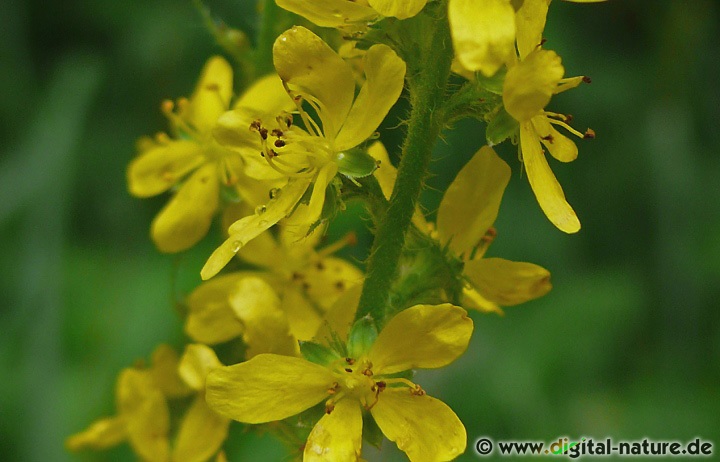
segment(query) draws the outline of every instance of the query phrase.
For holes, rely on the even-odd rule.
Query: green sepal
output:
[[[370,315],[366,315],[355,322],[351,328],[348,337],[347,347],[349,357],[353,358],[357,358],[366,354],[374,343],[378,335],[377,327],[374,320]]]
[[[339,173],[349,178],[362,178],[371,175],[378,167],[377,160],[368,154],[365,150],[358,148],[353,148],[346,151],[343,151],[336,154],[336,161]]]
[[[486,137],[487,143],[491,146],[497,145],[515,134],[519,130],[519,125],[517,121],[505,111],[504,107],[500,107],[494,115],[490,117],[486,130]]]
[[[491,93],[498,95],[502,95],[505,78],[507,72],[506,68],[502,68],[493,75],[494,76],[488,77],[484,76],[482,73],[476,72],[476,79],[479,85],[485,90]]]
[[[339,359],[342,357],[335,351],[323,345],[310,341],[300,341],[300,351],[303,357],[310,362],[325,366],[326,366]]]
[[[384,438],[382,431],[377,424],[370,414],[364,412],[363,417],[363,433],[362,431],[363,438],[366,442],[379,449],[380,449]]]

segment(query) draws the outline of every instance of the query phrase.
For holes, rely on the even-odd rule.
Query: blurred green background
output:
[[[592,6],[554,1],[546,33],[549,47],[562,55],[568,75],[589,74],[594,83],[554,98],[549,109],[573,114],[578,130],[590,126],[598,133],[595,141],[580,141],[580,157],[570,165],[551,164],[584,225],[579,235],[567,236],[553,228],[538,208],[510,145],[498,149],[515,171],[496,225],[500,234],[488,254],[539,263],[552,271],[554,288],[545,298],[508,310],[505,317],[472,314],[476,328],[469,352],[447,369],[418,374],[427,393],[444,399],[459,415],[468,429],[469,449],[459,460],[479,460],[472,447],[478,437],[551,441],[560,436],[629,439],[645,438],[683,440],[699,437],[720,444],[720,135],[720,53],[720,5],[714,0],[620,0]],[[125,445],[103,453],[66,454],[63,439],[99,417],[114,414],[114,381],[119,370],[148,355],[161,341],[182,347],[181,323],[172,305],[198,279],[196,272],[216,242],[209,238],[196,250],[180,256],[159,256],[148,239],[149,222],[166,199],[135,200],[126,193],[125,170],[139,136],[166,129],[159,101],[189,94],[206,57],[219,52],[190,1],[6,0],[0,3],[0,89],[0,327],[0,459],[9,461],[134,460]],[[431,187],[445,186],[484,139],[482,126],[472,121],[460,123],[438,148]],[[237,425],[228,452],[231,460],[277,461],[286,457],[282,446],[268,436],[245,432]],[[255,9],[250,1],[219,0],[208,3],[215,15],[252,34],[256,25]],[[367,452],[375,460],[400,460],[392,444],[386,444],[382,453]],[[439,194],[429,191],[424,199],[431,210]]]

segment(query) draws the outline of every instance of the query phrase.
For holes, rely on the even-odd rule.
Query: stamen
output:
[[[271,167],[283,175],[294,178],[305,178],[313,176],[314,172],[310,171],[302,173],[296,173],[285,170],[276,165],[276,164],[270,156],[265,156],[266,160]]]
[[[183,131],[189,136],[193,138],[197,138],[196,131],[186,123],[180,115],[186,108],[189,103],[184,97],[177,100],[177,104],[175,104],[170,100],[163,101],[161,105],[161,110],[168,119],[172,128],[173,133],[176,137],[180,137],[179,131]],[[178,112],[174,112],[177,106]]]
[[[560,120],[558,120],[548,117],[549,122],[556,125],[561,126],[574,135],[580,138],[585,138],[584,134],[583,134],[576,130],[566,123]]]
[[[287,83],[283,80],[282,82],[283,86],[290,97],[292,98],[296,105],[299,114],[305,125],[307,130],[311,132],[315,136],[319,136],[320,130],[314,131],[313,130],[316,126],[316,124],[310,122],[312,119],[308,115],[302,108],[302,95],[295,95],[293,91],[288,87]]]
[[[365,409],[370,410],[378,402],[380,393],[385,390],[387,385],[385,381],[378,381],[370,388],[374,393],[374,401],[369,405],[365,404]]]
[[[317,253],[321,258],[325,258],[333,254],[338,251],[347,246],[353,246],[357,244],[357,237],[354,231],[347,233],[344,237],[337,241],[317,251]]]
[[[556,95],[563,92],[575,88],[585,81],[585,76],[576,76],[578,77],[573,77],[561,79],[558,84],[554,92]]]

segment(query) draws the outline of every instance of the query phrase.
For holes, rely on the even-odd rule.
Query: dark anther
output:
[[[316,263],[316,268],[321,271],[325,269],[325,267],[323,263],[319,261],[319,262]]]
[[[286,142],[280,139],[277,139],[274,143],[275,147],[281,148],[281,147],[285,146]]]
[[[588,128],[584,134],[583,138],[588,139],[594,139],[596,135],[593,129]]]
[[[355,362],[356,361],[352,358],[349,357],[345,358],[345,360],[348,364],[353,365]]]
[[[279,129],[274,129],[271,131],[271,135],[278,137],[282,137],[283,136],[283,132]]]
[[[354,371],[350,368],[345,368],[345,370],[344,368],[345,372],[351,373]]]
[[[339,290],[344,290],[345,288],[345,283],[342,281],[338,281],[335,283],[335,287]]]
[[[542,140],[547,141],[552,144],[554,142],[554,138],[553,138],[552,134],[550,134],[541,138]]]
[[[268,135],[268,131],[266,128],[262,127],[259,130],[260,135],[263,140],[266,140]]]
[[[592,79],[588,76],[583,76],[582,80],[583,80],[584,83],[592,83]]]

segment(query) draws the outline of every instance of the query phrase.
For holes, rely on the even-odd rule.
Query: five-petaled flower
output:
[[[516,39],[519,56],[509,67],[504,83],[502,96],[505,109],[520,124],[520,152],[530,185],[544,213],[557,228],[567,233],[574,233],[580,230],[580,223],[574,211],[565,198],[564,192],[549,166],[542,147],[544,145],[555,159],[564,162],[570,162],[577,158],[578,150],[574,142],[556,130],[552,125],[559,125],[580,138],[593,138],[595,133],[591,130],[581,133],[569,126],[570,117],[544,110],[553,95],[576,87],[584,81],[590,81],[585,77],[562,78],[565,71],[560,58],[554,51],[542,49],[542,35],[550,0],[526,0],[516,14]]]
[[[322,461],[343,462],[360,460],[363,411],[369,411],[382,432],[415,462],[432,462],[452,460],[464,451],[466,444],[466,430],[456,415],[445,403],[427,395],[421,387],[396,374],[415,368],[440,368],[452,362],[466,350],[473,328],[472,321],[463,309],[449,304],[439,305],[416,305],[397,314],[385,327],[370,346],[348,351],[349,357],[341,357],[322,365],[300,358],[266,354],[257,356],[247,362],[214,370],[208,375],[206,396],[209,406],[220,414],[239,421],[254,424],[286,419],[325,400],[325,414],[314,427],[304,448],[304,461]]]
[[[399,97],[404,84],[406,64],[387,45],[373,45],[364,57],[364,68],[367,80],[355,97],[355,80],[350,66],[318,36],[303,27],[295,27],[283,33],[276,41],[273,50],[275,66],[304,125],[304,130],[291,123],[291,119],[282,115],[272,120],[248,120],[242,112],[230,111],[221,117],[213,134],[221,145],[244,152],[260,143],[262,151],[253,155],[266,161],[265,169],[254,168],[251,175],[270,179],[287,178],[287,183],[282,188],[274,189],[271,200],[257,209],[255,214],[242,218],[229,227],[229,237],[210,257],[201,271],[203,279],[212,278],[247,243],[285,217],[287,229],[301,240],[316,226],[322,215],[328,186],[338,172],[350,177],[370,175],[376,167],[375,161],[358,147],[372,135]],[[303,106],[305,101],[319,117],[319,122],[313,119]]]
[[[188,99],[182,98],[175,104],[171,101],[164,101],[162,108],[170,122],[172,138],[164,134],[158,135],[155,140],[143,139],[140,144],[141,154],[128,165],[127,176],[129,191],[137,197],[151,197],[175,188],[177,189],[171,200],[160,212],[151,224],[151,236],[160,251],[172,253],[189,249],[205,236],[220,205],[220,186],[233,189],[233,194],[253,204],[263,201],[270,186],[249,179],[244,175],[245,166],[241,156],[219,145],[212,137],[212,129],[220,116],[229,109],[232,96],[233,68],[222,58],[217,56],[208,59],[193,95]],[[235,110],[255,117],[289,108],[281,83],[277,75],[270,75],[260,79],[234,103]]]

